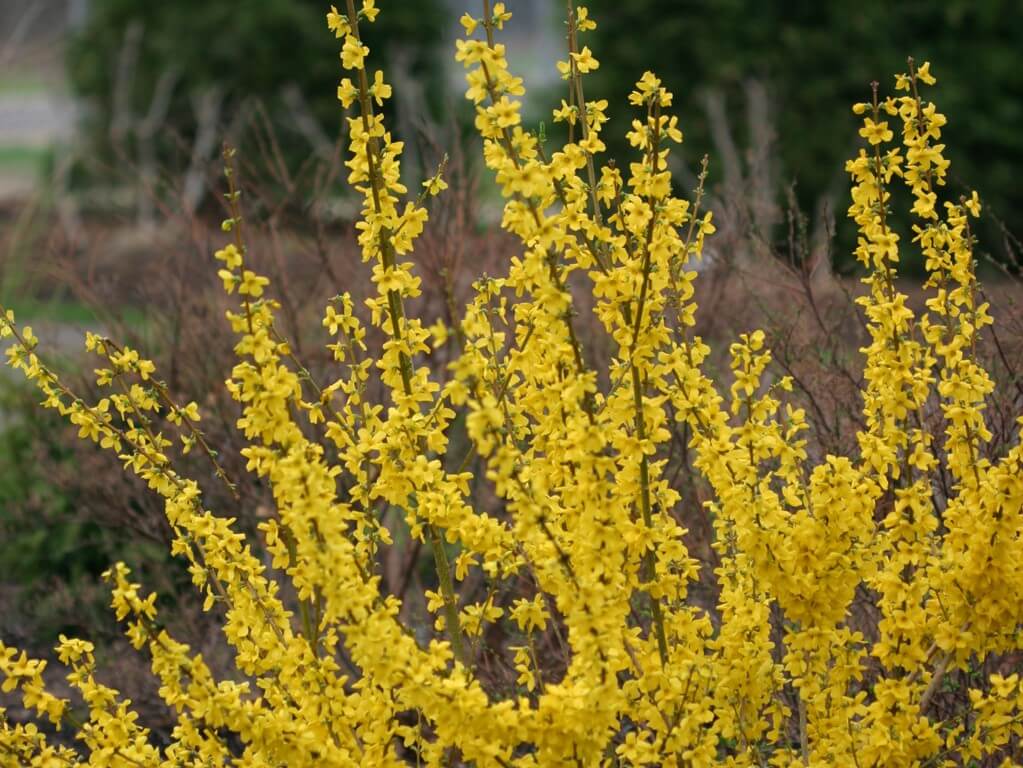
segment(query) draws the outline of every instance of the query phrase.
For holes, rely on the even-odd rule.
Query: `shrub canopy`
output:
[[[151,360],[97,333],[86,336],[108,395],[93,404],[80,398],[49,368],[31,330],[0,314],[10,362],[38,386],[45,400],[162,496],[174,541],[209,609],[221,611],[237,669],[223,679],[160,624],[155,602],[119,563],[109,569],[115,611],[134,645],[150,654],[161,696],[178,717],[169,744],[157,744],[118,692],[99,677],[92,643],[63,637],[56,651],[76,698],[47,691],[44,664],[0,644],[3,689],[80,741],[91,764],[122,766],[221,765],[730,766],[801,765],[922,766],[1011,757],[1023,732],[1021,679],[1005,668],[1020,646],[1023,533],[1023,452],[1017,435],[991,460],[984,403],[994,384],[975,356],[976,340],[991,321],[974,273],[973,225],[982,211],[976,194],[940,203],[950,169],[940,144],[946,119],[927,98],[931,65],[910,60],[892,95],[855,103],[863,145],[848,163],[857,258],[865,268],[862,426],[850,455],[814,455],[807,448],[808,418],[787,398],[793,379],[774,375],[764,332],[745,333],[729,347],[730,371],[712,380],[706,342],[694,333],[694,261],[714,229],[699,186],[690,200],[674,194],[668,158],[682,139],[671,94],[653,73],[643,73],[630,94],[632,164],[602,164],[606,103],[584,101],[582,81],[599,63],[579,38],[594,26],[585,8],[570,9],[568,58],[559,64],[575,95],[556,115],[568,124],[569,142],[554,149],[520,125],[522,82],[510,72],[498,35],[511,16],[500,2],[462,20],[468,36],[457,44],[487,161],[505,197],[503,226],[522,241],[504,275],[480,277],[458,323],[427,328],[410,310],[421,286],[412,254],[428,217],[427,200],[444,192],[443,168],[412,193],[400,182],[400,151],[377,108],[393,90],[372,68],[360,31],[380,13],[372,1],[349,2],[326,17],[341,46],[341,104],[352,109],[348,182],[363,196],[357,240],[373,270],[365,323],[347,292],[332,300],[321,319],[337,369],[333,381],[315,380],[282,333],[270,280],[254,271],[232,150],[225,151],[228,213],[218,275],[237,302],[227,314],[238,356],[225,386],[237,403],[247,469],[268,483],[276,502],[250,543],[230,518],[206,509],[200,485],[177,470],[177,451],[205,453],[222,485],[237,490],[201,431],[202,406],[175,402]],[[419,595],[429,620],[411,618],[402,597],[382,589],[379,555],[397,540],[383,520],[392,510],[432,556],[436,579]],[[0,756],[11,765],[79,765],[83,758],[33,726],[0,719]],[[681,423],[708,491],[701,506],[687,511],[665,467]],[[715,602],[693,599],[699,567],[686,545],[683,517],[707,516],[713,528]],[[926,312],[911,311],[896,279],[900,255],[918,247],[928,270]],[[578,331],[579,296],[568,281],[588,287],[608,358],[597,363]],[[431,354],[450,343],[458,354],[444,372],[430,369]],[[896,215],[912,220],[916,239],[906,244],[889,226]],[[913,203],[908,213],[891,207],[891,189],[902,185]],[[379,348],[367,345],[367,324],[386,337]],[[379,402],[366,396],[374,379],[386,388]],[[153,430],[157,414],[175,429]]]

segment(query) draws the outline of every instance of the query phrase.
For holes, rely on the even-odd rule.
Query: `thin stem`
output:
[[[442,596],[444,600],[447,631],[456,659],[467,669],[470,665],[463,641],[449,563],[440,532],[433,524],[428,522],[427,526]],[[374,211],[378,216],[382,212],[381,197],[383,193],[383,181],[376,163],[379,150],[377,139],[370,134],[370,123],[373,113],[366,70],[363,66],[358,69],[358,90],[362,124],[367,137],[366,146],[366,156],[369,169],[371,195]],[[400,342],[404,342],[403,325],[404,314],[401,297],[397,290],[391,289],[386,292],[393,337]],[[392,234],[387,227],[381,227],[379,241],[381,263],[386,270],[394,268],[396,258],[391,238]],[[399,353],[401,381],[406,398],[412,399],[412,365],[408,355],[403,348]],[[361,44],[357,14],[353,0],[347,0],[348,19],[354,38]]]

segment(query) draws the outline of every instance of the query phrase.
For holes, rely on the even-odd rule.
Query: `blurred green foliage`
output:
[[[38,393],[26,383],[10,381],[6,371],[0,371],[0,587],[0,629],[41,649],[49,648],[61,632],[80,632],[86,626],[93,637],[95,629],[109,624],[109,591],[100,576],[114,561],[123,560],[163,570],[184,571],[171,559],[164,546],[140,539],[124,527],[103,525],[79,506],[89,503],[80,497],[74,484],[80,469],[71,431],[58,414],[38,407]]]
[[[67,55],[67,68],[74,92],[89,105],[83,127],[95,151],[108,151],[111,121],[116,109],[119,72],[124,72],[126,43],[134,34],[138,39],[126,104],[135,117],[143,117],[149,109],[162,74],[172,71],[177,75],[167,114],[166,127],[181,140],[160,142],[162,168],[169,170],[188,163],[187,153],[197,125],[195,96],[213,85],[223,93],[221,123],[230,123],[244,99],[257,98],[266,109],[277,139],[289,160],[302,160],[310,154],[309,144],[294,130],[295,114],[282,95],[285,88],[296,85],[309,111],[330,139],[337,135],[344,115],[335,95],[341,75],[338,42],[326,27],[325,15],[331,6],[322,0],[261,0],[252,4],[229,0],[175,0],[171,2],[140,2],[136,0],[92,0],[87,24],[71,38]],[[391,3],[375,24],[363,24],[363,37],[373,52],[373,63],[393,75],[388,65],[393,53],[399,50],[410,74],[423,88],[427,103],[437,108],[444,88],[442,59],[438,51],[445,17],[438,9],[439,0],[419,0],[415,3]]]
[[[952,164],[951,192],[957,197],[966,186],[977,189],[988,208],[1018,234],[1023,228],[1023,186],[1015,180],[1023,161],[1023,5],[1019,0],[844,0],[753,3],[743,0],[589,0],[591,14],[599,25],[588,41],[602,63],[590,92],[619,105],[645,70],[653,70],[676,95],[676,105],[686,137],[686,163],[694,169],[705,152],[710,153],[712,178],[721,179],[704,107],[705,88],[718,88],[725,96],[732,133],[739,148],[748,146],[744,80],[758,78],[768,86],[783,181],[797,180],[801,206],[810,207],[822,194],[832,193],[841,213],[847,201],[844,161],[856,150],[858,121],[849,111],[852,103],[870,100],[871,81],[879,81],[881,96],[894,90],[893,74],[907,70],[906,59],[930,60],[939,82],[930,95],[950,120],[944,138]],[[616,109],[606,137],[622,137],[633,115]],[[627,146],[620,143],[609,150],[629,158]]]
[[[32,627],[16,627],[12,629],[29,635],[40,630],[49,640],[69,628],[57,607],[51,607],[49,599],[56,583],[73,584],[97,579],[110,562],[110,554],[101,530],[96,525],[77,518],[73,512],[73,501],[53,481],[45,467],[64,464],[71,460],[71,451],[55,440],[47,441],[40,436],[64,434],[58,415],[45,413],[39,409],[25,386],[15,386],[0,379],[0,417],[4,422],[0,435],[0,570],[12,604],[4,604],[8,620],[15,612],[30,619]]]
[[[35,438],[49,429],[60,428],[54,419],[36,409],[28,409],[32,404],[25,388],[0,382],[0,408],[5,424],[0,433],[0,465],[5,468],[0,474],[0,508],[6,512],[0,518],[0,568],[8,578],[25,583],[45,574],[58,572],[65,576],[90,565],[91,557],[87,555],[83,561],[68,557],[82,531],[76,526],[69,526],[47,543],[46,521],[68,514],[70,503],[40,470],[39,452],[45,452],[48,459],[59,461],[66,460],[69,452],[56,444],[39,444]],[[30,517],[45,523],[37,528],[24,525]]]

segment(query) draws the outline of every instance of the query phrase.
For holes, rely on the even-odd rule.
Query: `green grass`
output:
[[[38,74],[28,71],[11,71],[0,75],[0,95],[20,94],[31,94],[43,92],[49,89],[48,81]]]
[[[8,172],[13,171],[37,173],[42,170],[51,153],[51,149],[44,147],[0,146],[0,172]]]
[[[8,296],[3,305],[14,311],[19,324],[44,322],[54,324],[77,326],[94,326],[100,323],[100,319],[94,311],[86,305],[70,299],[39,300],[30,298],[23,299]],[[128,326],[141,327],[146,323],[145,312],[134,307],[121,307],[111,312]]]
[[[9,299],[4,305],[13,310],[19,323],[37,323],[42,322],[84,326],[94,324],[96,320],[95,314],[87,307],[77,302],[61,300],[55,301],[41,301],[30,299]]]

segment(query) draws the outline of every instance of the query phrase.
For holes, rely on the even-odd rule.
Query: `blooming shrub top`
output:
[[[43,664],[0,644],[3,688],[80,741],[82,750],[51,746],[40,727],[0,720],[0,765],[151,766],[475,765],[479,766],[954,765],[1007,751],[1023,733],[1019,676],[991,676],[970,689],[968,711],[938,714],[930,705],[949,673],[1019,648],[1023,486],[1018,443],[998,463],[979,459],[990,378],[974,359],[975,339],[991,319],[977,297],[970,220],[981,213],[977,197],[938,205],[948,169],[940,140],[945,118],[919,92],[934,81],[927,63],[896,79],[897,97],[855,105],[867,144],[849,164],[858,258],[867,270],[864,423],[857,456],[808,456],[805,413],[784,401],[789,379],[771,380],[764,333],[746,334],[731,347],[732,377],[725,393],[703,369],[709,348],[694,332],[693,262],[713,228],[699,189],[692,202],[673,195],[668,155],[682,139],[670,92],[648,72],[632,92],[634,161],[625,168],[602,160],[606,102],[585,100],[583,78],[600,64],[577,37],[594,26],[585,9],[569,7],[567,60],[558,63],[570,96],[554,114],[569,136],[557,151],[521,124],[521,87],[495,37],[510,16],[501,2],[462,19],[467,36],[457,44],[487,162],[505,198],[502,226],[523,244],[502,278],[481,277],[458,327],[433,333],[404,309],[421,289],[411,254],[428,216],[424,201],[446,187],[440,171],[414,199],[400,180],[401,150],[374,109],[392,95],[381,71],[371,71],[358,28],[378,16],[374,1],[349,2],[326,19],[341,43],[340,101],[353,108],[348,182],[364,196],[357,237],[377,291],[367,302],[371,322],[386,335],[380,350],[370,350],[350,295],[336,296],[322,318],[341,377],[330,383],[314,382],[278,329],[269,281],[248,268],[239,192],[227,151],[231,242],[216,253],[225,290],[239,298],[229,317],[239,358],[225,386],[240,405],[248,468],[272,487],[276,514],[260,525],[270,568],[224,518],[204,508],[198,484],[174,470],[173,439],[150,428],[158,412],[180,427],[181,450],[204,450],[229,486],[201,432],[199,406],[176,404],[149,361],[107,339],[90,334],[86,346],[104,361],[96,376],[110,396],[86,404],[37,356],[35,336],[7,313],[0,334],[14,339],[7,356],[86,437],[111,449],[164,500],[177,554],[187,558],[195,585],[225,610],[224,636],[235,652],[235,679],[216,680],[204,662],[157,624],[154,595],[144,596],[122,564],[110,569],[114,608],[135,647],[147,649],[164,699],[178,717],[170,745],[157,747],[116,690],[97,682],[92,644],[66,638],[57,651],[85,705],[53,696],[42,684]],[[720,602],[709,612],[687,596],[698,571],[673,512],[681,497],[663,471],[673,420],[688,425],[697,466],[710,485]],[[411,533],[432,549],[439,591],[425,594],[438,634],[425,640],[399,619],[400,600],[382,590],[377,554],[394,543],[378,512],[383,504],[402,510]],[[894,280],[902,243],[892,224],[892,187],[899,183],[912,194],[913,236],[929,268],[927,314],[914,315]],[[612,355],[604,387],[580,342],[570,280],[589,285]],[[492,690],[478,674],[486,629],[497,622],[521,640],[505,649],[519,677],[515,691]],[[451,446],[459,413],[486,475],[475,479]],[[450,378],[441,384],[425,363],[429,351],[442,343],[459,345]],[[553,635],[569,661],[554,680],[537,655],[537,640]],[[491,510],[474,508],[468,485],[485,479],[502,504]],[[488,586],[485,600],[465,603],[458,588],[477,570]],[[279,592],[277,572],[286,574],[297,594],[297,618]],[[862,622],[849,609],[866,592],[876,617]],[[943,417],[943,435],[924,429],[922,416],[937,408]],[[945,495],[932,480],[943,465],[956,481]],[[367,384],[377,376],[390,396],[370,402]]]

